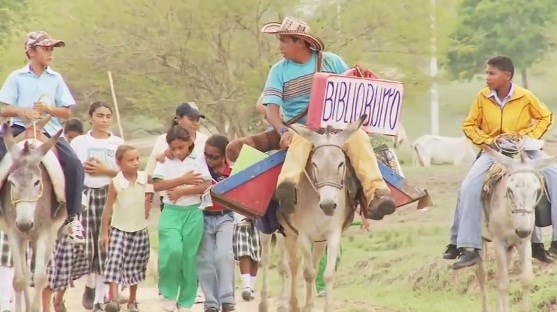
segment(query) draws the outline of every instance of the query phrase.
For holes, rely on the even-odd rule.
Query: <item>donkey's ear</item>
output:
[[[483,145],[482,147],[484,151],[491,155],[497,163],[498,163],[506,167],[510,167],[513,163],[515,161],[511,158],[506,156],[495,150],[488,145]]]
[[[4,143],[7,149],[10,153],[14,153],[16,144],[14,140],[13,133],[11,128],[8,123],[4,123],[2,126],[2,132],[4,135]]]
[[[552,166],[555,162],[555,156],[545,156],[547,157],[543,157],[535,159],[530,161],[530,163],[534,169],[534,170],[539,171],[546,169],[548,167]]]
[[[63,131],[61,128],[57,133],[46,142],[41,145],[38,149],[40,153],[43,156],[57,143]]]
[[[364,114],[359,117],[359,119],[355,121],[350,124],[343,130],[337,136],[342,143],[346,142],[361,126],[367,118],[367,114]]]
[[[317,145],[321,138],[321,135],[302,125],[298,124],[294,124],[289,127],[293,130],[299,135],[303,137],[309,141],[313,143],[311,144]]]

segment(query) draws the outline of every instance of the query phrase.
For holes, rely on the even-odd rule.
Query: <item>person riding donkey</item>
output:
[[[13,117],[12,131],[15,136],[25,131],[25,122],[39,120],[45,113],[53,117],[44,127],[44,134],[48,137],[54,136],[62,127],[57,118],[69,119],[72,114],[71,109],[76,103],[61,75],[50,68],[53,57],[53,47],[65,47],[65,42],[53,39],[45,31],[36,31],[28,34],[25,44],[25,52],[30,61],[26,66],[11,73],[0,90],[1,117]],[[83,229],[77,217],[81,208],[84,173],[83,166],[64,137],[60,138],[56,144],[56,147],[66,182],[65,193],[67,204],[68,221],[62,232],[68,236],[71,242],[80,244],[84,243]],[[0,160],[4,158],[7,152],[3,136],[0,139]]]
[[[477,146],[488,145],[497,150],[499,145],[509,138],[525,138],[540,139],[549,129],[553,122],[553,113],[528,90],[520,87],[513,82],[514,68],[512,60],[505,56],[497,56],[487,60],[486,77],[487,87],[481,90],[471,108],[468,116],[463,123],[463,131],[470,141]],[[451,242],[444,255],[444,259],[460,259],[452,265],[455,270],[476,265],[482,260],[479,251],[482,246],[482,225],[481,221],[482,205],[482,191],[487,172],[495,162],[490,153],[482,152],[470,169],[461,185],[451,238]],[[551,200],[551,216],[553,227],[553,234],[550,252],[557,254],[557,176],[557,166],[547,167],[543,172],[548,188],[549,198],[555,200]],[[533,256],[544,262],[552,262],[544,248],[540,237],[533,237],[532,242]],[[543,157],[544,153],[539,151],[528,151],[528,157],[533,159]]]
[[[310,27],[305,22],[287,16],[282,23],[268,23],[262,29],[262,33],[277,35],[279,40],[279,46],[284,58],[273,66],[268,76],[263,95],[263,103],[266,107],[268,121],[273,129],[263,133],[233,141],[227,147],[226,156],[232,163],[236,160],[243,145],[246,144],[264,152],[279,149],[288,150],[279,178],[275,195],[284,213],[292,213],[296,203],[298,183],[313,147],[311,143],[286,126],[295,123],[305,124],[314,74],[318,71],[340,75],[349,69],[345,62],[336,54],[324,51],[324,42],[310,32]],[[378,221],[395,211],[396,205],[390,195],[390,191],[382,177],[369,139],[365,131],[359,129],[348,141],[344,149],[350,160],[357,176],[362,185],[367,204],[365,216]],[[284,115],[284,120],[280,115],[281,107]]]

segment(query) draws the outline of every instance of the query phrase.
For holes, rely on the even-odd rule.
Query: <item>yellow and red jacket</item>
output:
[[[546,105],[544,104],[528,90],[515,85],[514,94],[509,102],[502,107],[492,98],[490,98],[491,90],[488,88],[481,90],[471,108],[468,116],[463,123],[463,131],[467,138],[474,144],[478,146],[485,144],[491,144],[498,135],[503,134],[513,134],[526,135],[539,140],[549,129],[553,122],[553,115]]]

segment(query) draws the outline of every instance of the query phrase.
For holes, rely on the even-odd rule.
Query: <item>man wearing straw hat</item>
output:
[[[280,148],[288,152],[279,177],[275,197],[280,203],[284,213],[293,213],[297,195],[297,186],[313,147],[311,143],[290,130],[287,126],[294,123],[305,124],[314,73],[318,71],[340,75],[350,68],[339,56],[330,52],[324,52],[325,45],[321,39],[311,33],[307,23],[291,17],[286,17],[282,23],[269,23],[262,27],[262,33],[277,35],[281,52],[284,58],[273,66],[268,76],[263,94],[263,103],[266,107],[268,121],[273,129],[261,134],[235,140],[227,148],[227,156],[230,161],[235,161],[244,143],[264,152]],[[390,192],[380,173],[375,155],[366,133],[361,128],[347,142],[345,150],[363,187],[367,203],[365,214],[366,218],[379,220],[395,211],[395,204],[390,196]],[[280,114],[281,108],[284,115],[283,119]]]

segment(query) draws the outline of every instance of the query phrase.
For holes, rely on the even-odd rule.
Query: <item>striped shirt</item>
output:
[[[311,59],[303,65],[290,60],[284,59],[275,64],[272,68],[268,76],[264,91],[264,96],[263,101],[264,105],[276,105],[282,108],[284,114],[283,118],[285,122],[291,119],[304,111],[309,106],[310,97],[314,74],[316,71],[317,58],[318,52],[313,52]],[[323,52],[323,62],[321,72],[336,74],[341,74],[350,68],[346,64],[337,54],[329,52]],[[299,122],[305,125],[306,117]]]

